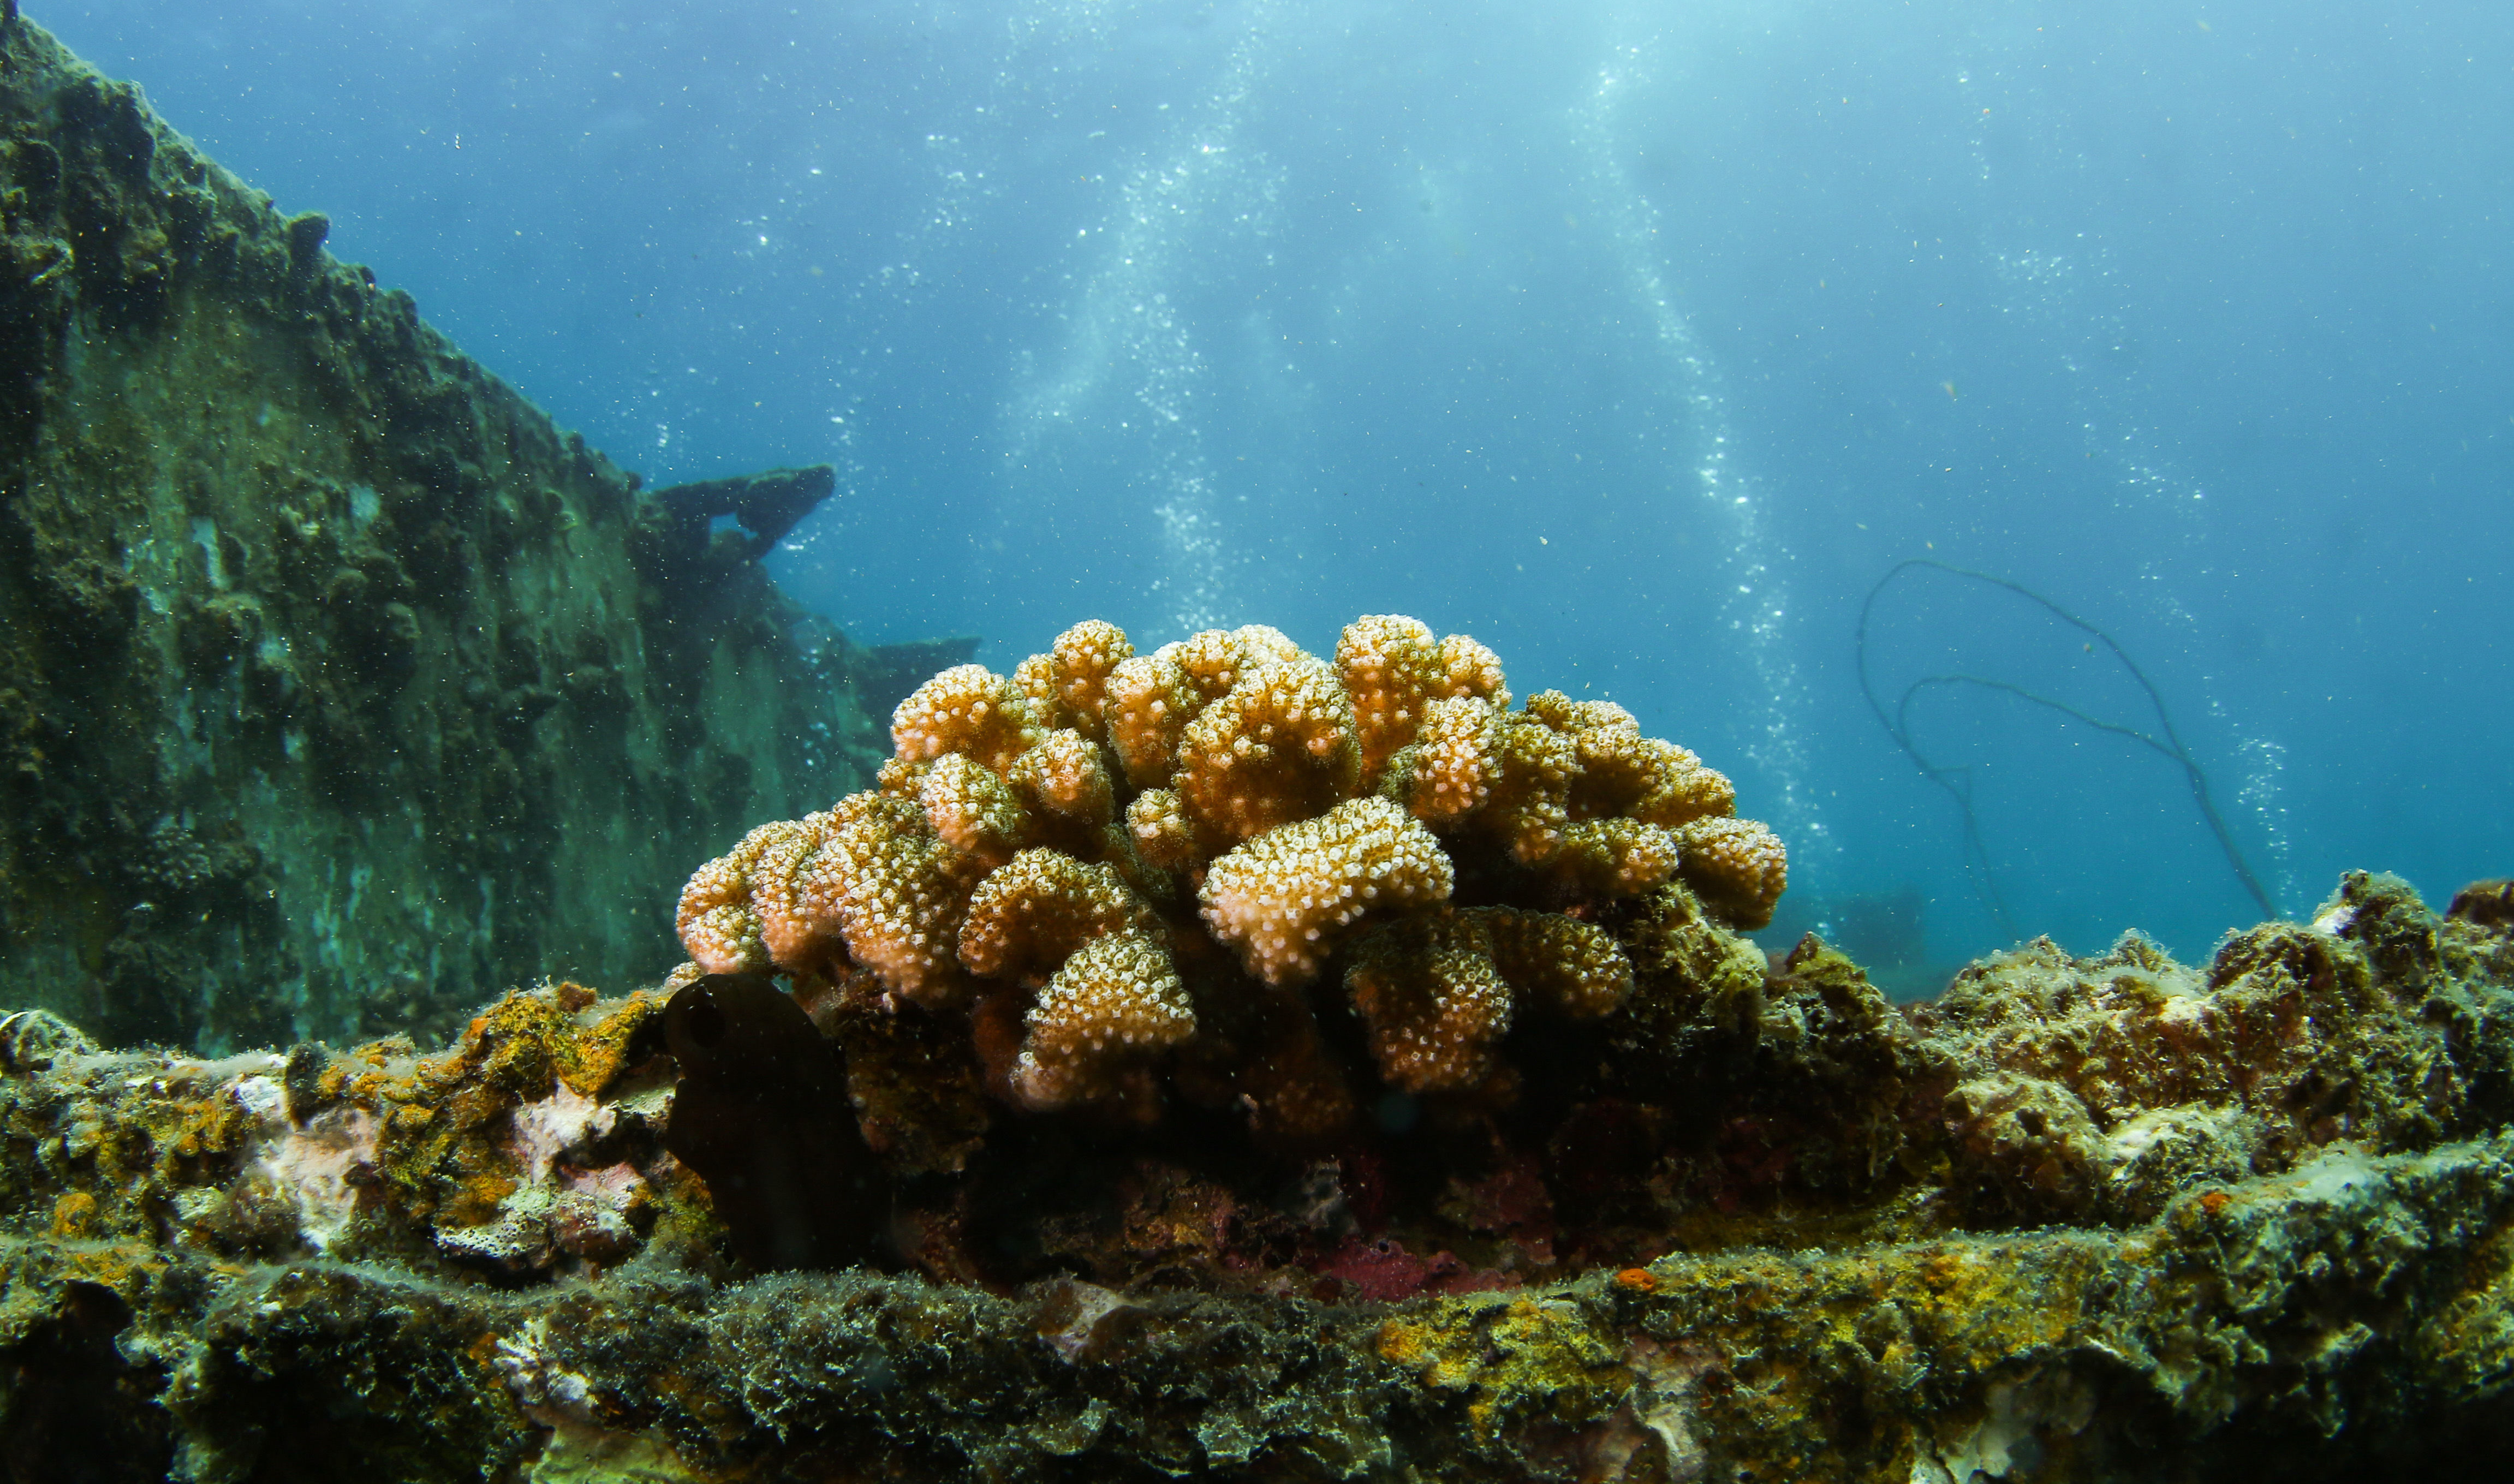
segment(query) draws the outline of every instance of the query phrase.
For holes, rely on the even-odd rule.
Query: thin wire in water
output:
[[[1927,558],[1909,558],[1891,567],[1870,590],[1862,604],[1856,638],[1857,669],[1862,693],[1883,728],[1928,782],[1946,790],[1958,805],[1962,818],[1966,870],[1982,900],[2011,937],[2018,929],[1998,888],[1972,800],[1970,764],[1943,768],[1924,754],[1911,737],[1910,710],[1916,697],[1935,689],[1975,688],[2012,696],[2101,732],[2129,739],[2160,753],[2182,770],[2203,818],[2238,880],[2267,919],[2278,916],[2277,908],[2245,858],[2213,801],[2206,773],[2181,740],[2159,691],[2132,658],[2107,632],[2026,586],[2004,578]],[[1967,673],[1926,675],[1908,685],[1888,707],[1870,677],[1868,648],[1870,622],[1878,598],[1898,576],[1918,567],[1991,585],[2029,601],[2104,647],[2144,694],[2155,716],[2155,733],[2099,717],[2008,681]]]

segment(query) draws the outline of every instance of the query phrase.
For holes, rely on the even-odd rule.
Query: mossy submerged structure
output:
[[[137,91],[80,65],[29,20],[12,20],[0,41],[0,982],[114,1038],[212,1047],[418,1028],[441,1036],[504,986],[554,970],[616,982],[658,972],[670,879],[751,817],[805,808],[861,782],[876,715],[945,656],[872,656],[780,597],[754,562],[831,484],[827,467],[651,494],[440,339],[404,295],[325,255],[321,216],[284,217],[148,113]]]
[[[1365,1181],[1324,1160],[1262,1197],[1173,1145],[1105,1167],[1035,1142],[1075,1193],[993,1230],[1036,1275],[968,1282],[867,1269],[749,1275],[731,1264],[704,1187],[661,1147],[674,1082],[660,993],[605,999],[568,983],[507,997],[434,1057],[402,1042],[209,1060],[101,1051],[54,1016],[21,1012],[0,1028],[1,1441],[25,1477],[563,1479],[2175,1480],[2493,1475],[2514,1434],[2514,937],[2430,912],[2396,879],[2353,875],[2311,925],[2271,924],[2232,939],[2204,970],[2175,965],[2136,937],[2090,960],[2037,943],[1973,966],[1934,1004],[1896,1008],[1816,943],[1749,980],[1695,952],[1653,959],[1634,990],[1666,1042],[1683,1118],[1637,1192],[1651,1213],[1581,1211],[1576,1160],[1453,1181],[1435,1209],[1365,1221]],[[1602,1263],[1556,1256],[1555,1242],[1625,1244]]]
[[[1376,1117],[1358,1142],[1257,1159],[1206,1123],[1124,1135],[1063,1112],[964,1129],[968,1090],[889,1110],[936,1145],[988,1134],[964,1177],[898,1176],[922,1270],[754,1273],[740,1265],[710,1191],[666,1147],[680,1083],[665,995],[547,983],[465,1016],[527,964],[622,988],[661,972],[671,884],[742,826],[855,787],[874,745],[861,709],[793,683],[801,656],[886,704],[902,664],[798,629],[750,564],[796,487],[712,487],[648,498],[431,336],[401,300],[320,256],[320,219],[283,221],[14,14],[0,45],[0,576],[12,801],[0,823],[14,1013],[0,1015],[0,1451],[12,1478],[1893,1480],[2492,1476],[2514,1434],[2514,951],[2497,890],[2440,921],[2396,880],[2353,875],[2311,925],[2264,925],[2192,970],[2134,938],[2090,960],[2038,943],[1973,966],[1937,1001],[1898,1009],[1818,943],[1771,964],[1669,882],[1601,914],[1635,972],[1618,1030],[1575,1045],[1620,1080],[1525,1142],[1508,1116]],[[847,1055],[912,1065],[930,1050],[865,1023]],[[197,1053],[103,1049],[153,1035]]]

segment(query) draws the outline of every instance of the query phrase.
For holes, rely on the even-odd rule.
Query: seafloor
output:
[[[0,1208],[8,1214],[0,1433],[17,1477],[704,1479],[2180,1480],[2399,1474],[2480,1478],[2514,1438],[2514,941],[2501,928],[2434,916],[2397,880],[2354,875],[2312,925],[2264,925],[2188,969],[2134,938],[2091,960],[2038,943],[1974,965],[1936,1002],[1896,1008],[1813,943],[1751,982],[1709,982],[1672,960],[1643,975],[1676,1071],[1698,1087],[1636,1211],[1586,1208],[1566,1167],[1456,1177],[1436,1206],[1365,1223],[1349,1169],[1271,1182],[1140,1149],[1119,1169],[1067,1152],[1056,1175],[1089,1187],[1047,1210],[998,1215],[991,1271],[953,1281],[869,1269],[743,1276],[697,1183],[661,1146],[673,1066],[658,1046],[663,997],[555,985],[508,996],[435,1055],[397,1041],[221,1059],[99,1050],[48,1013],[20,1013],[0,1035]]]
[[[2040,941],[1972,965],[1930,1001],[1898,1006],[1815,939],[1773,960],[1735,932],[1770,915],[1779,851],[1690,754],[1544,693],[1512,713],[1494,658],[1469,645],[1439,710],[1449,750],[1381,736],[1360,774],[1279,818],[1192,728],[1146,763],[1115,719],[1115,631],[1083,629],[1018,688],[972,670],[936,683],[1038,724],[901,726],[879,791],[793,820],[876,777],[880,712],[964,650],[862,651],[784,602],[755,562],[830,482],[821,470],[645,493],[425,328],[408,301],[322,254],[320,218],[283,218],[15,13],[0,20],[0,1464],[13,1479],[375,1480],[2174,1480],[2498,1475],[2514,1437],[2514,889],[2474,890],[2440,918],[2395,878],[2352,873],[2309,924],[2263,924],[2184,967],[2134,935],[2086,960]],[[1211,889],[1266,846],[1341,819],[1415,844],[1413,918],[1316,951],[1237,929]],[[873,909],[935,885],[1066,931],[1055,975],[928,942]],[[1379,658],[1281,657],[1202,698],[1249,722],[1359,704]],[[818,927],[790,910],[806,852],[858,851],[852,911]],[[762,820],[781,820],[694,880],[673,980],[672,895],[691,868]],[[1491,792],[1491,830],[1430,797],[1438,782]],[[1434,947],[1486,993],[1455,1000],[1424,971]],[[1544,787],[1504,754],[1554,747]],[[1322,955],[1354,994],[1304,991]]]

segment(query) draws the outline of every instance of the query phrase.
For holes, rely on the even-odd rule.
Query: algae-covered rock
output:
[[[14,1003],[51,1007],[109,1040],[219,1046],[412,1030],[441,1039],[463,1011],[510,984],[567,972],[622,983],[660,974],[672,881],[756,818],[818,806],[866,781],[890,695],[860,703],[851,679],[891,669],[779,597],[754,559],[831,485],[826,466],[659,501],[426,327],[409,296],[327,256],[320,215],[284,216],[151,115],[136,88],[101,78],[22,19],[0,34],[0,980]],[[720,504],[752,526],[748,538],[710,545],[707,517]]]
[[[1648,1034],[1601,1043],[1614,1094],[1533,1149],[1504,1121],[1480,1130],[1499,1166],[1432,1199],[1351,1145],[1290,1177],[1215,1133],[1143,1138],[1068,1114],[998,1115],[955,1166],[912,1159],[892,1195],[900,1271],[756,1273],[667,1140],[677,1085],[659,990],[609,999],[570,983],[507,996],[432,1055],[404,1040],[212,1059],[101,1049],[54,1018],[11,1016],[0,1086],[0,1447],[54,1472],[173,1459],[196,1478],[292,1478],[295,1458],[399,1478],[1541,1480],[2193,1480],[2476,1474],[2514,1430],[2514,959],[2503,931],[2433,915],[2396,879],[2352,874],[2315,921],[2238,934],[2197,970],[2135,939],[2082,960],[2038,943],[1975,965],[1936,1003],[1890,1005],[1846,958],[1811,940],[1775,965],[1669,898],[1614,925],[1636,956]]]

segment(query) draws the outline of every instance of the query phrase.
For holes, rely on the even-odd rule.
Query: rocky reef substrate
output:
[[[659,990],[610,998],[569,983],[507,996],[433,1054],[395,1038],[338,1055],[313,1044],[213,1061],[105,1050],[40,1010],[0,1022],[1,1447],[49,1476],[205,1478],[1040,1479],[1847,1480],[2335,1478],[2419,1466],[2465,1478],[2514,1437],[2514,943],[2498,924],[2434,915],[2397,879],[2352,874],[2310,924],[2264,924],[2186,968],[2134,936],[2091,959],[2039,942],[1974,964],[1935,1000],[1896,1007],[1816,941],[1748,978],[1724,930],[1636,964],[1663,1081],[1594,1104],[1591,1141],[1515,1150],[1502,1124],[1485,1166],[1454,1160],[1442,1189],[1371,1180],[1355,1152],[1279,1162],[1034,1120],[1019,1143],[1030,1198],[954,1203],[912,1188],[867,1197],[957,1214],[954,1241],[902,1244],[893,1268],[754,1273],[738,1263],[705,1186],[666,1149],[677,1080]],[[1377,1153],[1401,1165],[1418,1131],[1382,1128]]]

